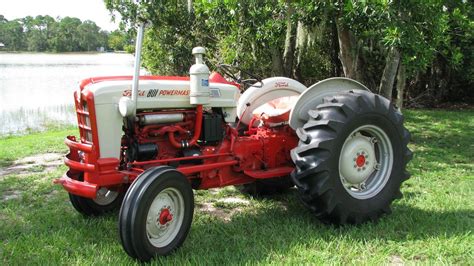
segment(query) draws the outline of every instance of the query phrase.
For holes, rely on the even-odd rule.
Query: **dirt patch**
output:
[[[210,202],[198,203],[197,206],[199,211],[209,214],[218,218],[226,222],[231,222],[232,216],[237,213],[242,211],[242,207],[251,204],[248,200],[243,199],[234,197],[228,197],[226,198],[220,199],[214,203]]]
[[[56,153],[46,153],[27,157],[17,160],[11,165],[7,167],[0,168],[0,181],[5,175],[18,174],[16,175],[28,174],[34,172],[49,172],[55,170],[58,166],[63,164],[63,155]]]
[[[52,191],[46,194],[45,195],[46,199],[48,199],[48,200],[54,197],[59,194],[59,191],[57,190],[52,190]]]
[[[422,261],[427,259],[428,258],[424,255],[414,255],[412,259],[416,261]]]
[[[0,198],[0,202],[11,200],[18,199],[22,198],[21,197],[21,192],[19,191],[13,190],[9,191],[11,190],[3,192]]]
[[[389,265],[403,265],[405,264],[403,260],[400,256],[394,255],[393,255],[389,257]]]
[[[279,208],[280,208],[284,211],[287,211],[288,209],[288,202],[279,201],[275,201],[275,202]]]
[[[210,188],[212,189],[208,189],[209,193],[213,195],[214,195],[218,194],[220,189],[218,188]]]
[[[233,214],[233,213],[221,208],[216,208],[213,204],[208,202],[203,202],[205,203],[198,203],[197,206],[199,211],[210,214],[211,215],[219,218],[220,219],[225,221],[228,222],[230,221]]]
[[[249,205],[251,203],[248,200],[235,197],[225,197],[227,198],[219,199],[218,202],[228,203],[227,204],[245,205]]]

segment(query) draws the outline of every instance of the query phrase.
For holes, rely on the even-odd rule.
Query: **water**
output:
[[[103,53],[97,54],[57,54],[23,53],[19,54],[5,53],[0,53],[0,135],[11,134],[22,134],[32,130],[41,130],[50,126],[76,124],[76,117],[73,106],[73,93],[82,79],[97,76],[120,75],[133,75],[133,56],[128,54]]]

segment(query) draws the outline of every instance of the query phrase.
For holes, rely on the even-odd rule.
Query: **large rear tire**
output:
[[[298,147],[292,150],[291,155],[296,167],[291,176],[293,181],[297,187],[303,203],[314,212],[316,216],[323,221],[338,224],[358,224],[369,220],[376,221],[382,214],[390,212],[390,206],[393,200],[402,196],[400,190],[401,183],[409,178],[409,174],[406,170],[406,164],[412,159],[412,153],[407,147],[411,135],[403,125],[403,116],[384,98],[366,91],[354,90],[324,99],[324,103],[309,111],[310,118],[303,127],[297,129],[297,134],[300,140]]]
[[[184,175],[172,167],[164,166],[149,169],[140,175],[127,192],[120,211],[119,220],[119,226],[120,236],[123,248],[130,256],[143,262],[149,261],[156,256],[164,256],[169,254],[181,246],[187,236],[190,229],[193,216],[194,206],[193,192],[190,184]]]

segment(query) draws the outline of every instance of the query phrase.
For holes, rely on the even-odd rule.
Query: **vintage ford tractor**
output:
[[[147,261],[158,255],[167,255],[180,246],[190,230],[194,210],[193,189],[205,189],[242,184],[249,192],[258,193],[277,191],[295,186],[303,204],[322,221],[339,224],[355,224],[376,220],[382,215],[389,212],[392,201],[401,196],[400,186],[409,176],[405,169],[412,156],[407,146],[411,134],[403,127],[403,116],[388,100],[369,91],[364,85],[348,78],[330,78],[307,87],[295,80],[283,77],[274,77],[261,80],[257,78],[249,88],[235,74],[236,67],[224,65],[219,69],[232,80],[226,79],[218,73],[210,73],[203,59],[205,48],[197,47],[192,50],[196,62],[190,69],[190,77],[138,76],[143,26],[138,33],[134,76],[117,76],[90,78],[82,81],[74,96],[80,137],[68,136],[65,141],[70,150],[64,161],[70,170],[54,182],[61,184],[68,191],[71,203],[78,212],[88,216],[96,216],[119,208],[119,232],[123,247],[130,256],[141,261]]]

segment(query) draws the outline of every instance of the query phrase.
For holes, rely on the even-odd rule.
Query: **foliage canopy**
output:
[[[106,49],[123,50],[129,43],[129,39],[126,34],[120,31],[115,31],[110,34],[106,31],[101,30],[94,22],[89,20],[81,21],[80,19],[72,17],[67,17],[55,19],[49,15],[43,16],[40,15],[35,17],[28,16],[21,19],[17,19],[9,21],[2,15],[0,15],[0,42],[4,44],[4,50],[11,51],[57,52],[94,51],[101,47]]]

